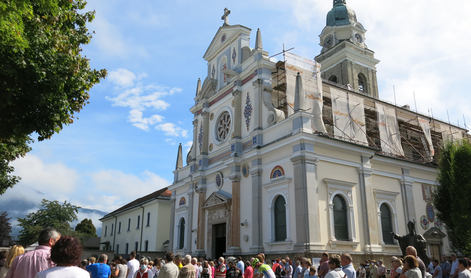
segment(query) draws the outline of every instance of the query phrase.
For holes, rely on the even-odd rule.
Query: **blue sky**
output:
[[[139,197],[164,187],[172,181],[178,144],[182,142],[185,151],[189,149],[192,139],[192,116],[188,109],[193,105],[197,80],[205,78],[206,62],[202,58],[213,37],[223,22],[221,18],[225,7],[230,8],[229,24],[242,24],[252,29],[251,46],[255,44],[255,33],[258,27],[262,31],[263,47],[272,55],[281,51],[284,43],[286,48],[294,47],[293,53],[310,59],[320,53],[319,36],[325,24],[325,16],[332,6],[332,0],[253,1],[89,1],[86,10],[96,10],[96,17],[88,29],[95,32],[92,42],[83,48],[83,54],[91,60],[91,66],[98,69],[107,68],[109,76],[90,91],[90,103],[78,115],[78,119],[50,140],[32,144],[33,151],[13,164],[23,180],[0,198],[4,201],[19,198],[37,203],[43,198],[68,202],[87,208],[109,212]],[[395,85],[397,104],[408,104],[415,110],[413,91],[416,97],[418,110],[428,114],[432,111],[436,118],[447,119],[447,109],[451,122],[463,124],[463,115],[471,122],[469,86],[468,81],[471,74],[471,40],[469,29],[471,18],[458,12],[471,10],[471,2],[456,0],[407,1],[348,0],[347,5],[356,11],[357,17],[367,30],[366,43],[380,61],[377,70],[380,98],[394,102],[393,89]],[[81,214],[80,218],[91,217],[98,227],[98,216]]]

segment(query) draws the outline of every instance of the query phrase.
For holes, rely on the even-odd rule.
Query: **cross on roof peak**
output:
[[[226,7],[224,10],[224,14],[221,18],[223,21],[224,19],[224,23],[223,26],[229,26],[229,21],[228,17],[231,11]]]

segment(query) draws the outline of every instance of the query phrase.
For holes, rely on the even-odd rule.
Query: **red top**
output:
[[[252,278],[253,276],[253,270],[252,266],[249,266],[245,269],[244,274],[244,278]]]

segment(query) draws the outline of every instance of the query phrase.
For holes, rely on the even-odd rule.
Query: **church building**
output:
[[[466,130],[381,100],[378,88],[376,65],[380,62],[366,45],[366,29],[357,19],[355,12],[346,5],[346,0],[334,0],[333,7],[327,14],[326,25],[320,34],[321,52],[313,61],[285,52],[281,61],[274,61],[263,48],[261,31],[257,29],[255,45],[250,42],[251,29],[242,25],[230,25],[228,18],[230,11],[226,9],[222,18],[224,22],[215,35],[203,57],[207,62],[206,74],[197,84],[194,106],[189,109],[193,115],[193,145],[185,161],[180,144],[173,183],[168,188],[171,192],[171,205],[169,249],[177,254],[216,258],[223,255],[252,255],[264,252],[268,257],[303,254],[308,257],[318,257],[321,252],[349,252],[357,259],[401,255],[400,247],[390,232],[403,235],[408,233],[407,222],[416,222],[416,231],[426,237],[428,257],[438,258],[449,251],[449,243],[441,221],[436,217],[431,192],[436,184],[437,155],[444,140],[457,140],[466,135]]]

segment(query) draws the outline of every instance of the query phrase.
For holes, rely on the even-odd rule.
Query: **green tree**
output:
[[[80,233],[84,236],[92,237],[96,237],[96,229],[91,219],[84,218],[81,222],[76,225],[75,230],[75,231]]]
[[[18,218],[19,226],[22,227],[19,237],[20,241],[23,246],[27,246],[37,241],[40,232],[47,227],[54,227],[63,235],[77,235],[75,231],[73,231],[70,224],[77,219],[77,212],[80,207],[72,205],[66,201],[62,204],[57,201],[50,201],[43,199],[41,203],[41,206],[38,211],[27,214],[24,218]]]
[[[79,13],[85,8],[86,2],[82,0],[0,0],[0,135],[0,195],[19,181],[19,177],[11,175],[14,170],[9,163],[30,151],[28,144],[33,141],[31,134],[37,135],[38,142],[50,138],[54,133],[58,133],[64,126],[73,123],[75,116],[88,102],[90,89],[107,75],[106,70],[91,69],[87,58],[81,56],[82,46],[88,44],[92,37],[85,25],[94,19],[94,12]]]
[[[8,217],[8,212],[6,211],[0,213],[0,240],[7,239],[9,239],[12,228],[12,226],[10,222],[11,218]]]
[[[441,152],[439,162],[438,185],[434,191],[433,196],[434,198],[433,203],[437,211],[437,216],[444,224],[446,228],[448,237],[454,249],[467,256],[471,255],[471,203],[466,196],[470,196],[471,192],[471,143],[465,139],[461,141],[453,143],[449,142],[444,145],[444,149]]]

